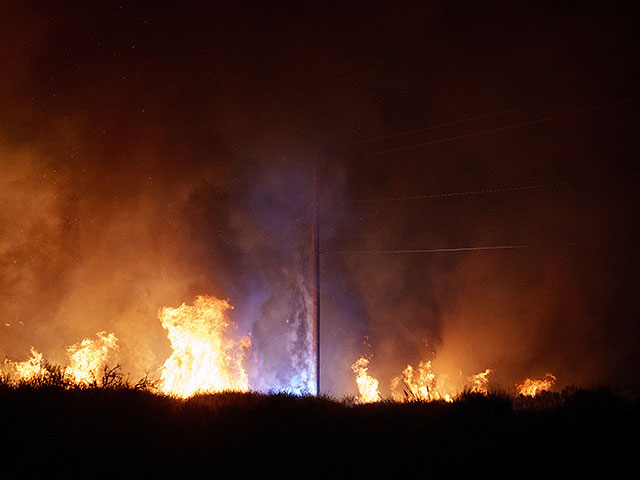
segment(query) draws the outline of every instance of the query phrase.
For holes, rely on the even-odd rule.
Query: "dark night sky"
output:
[[[142,370],[165,359],[168,343],[154,315],[160,306],[190,302],[195,294],[208,293],[231,299],[240,332],[252,331],[260,386],[278,383],[300,367],[310,282],[310,162],[319,161],[322,250],[387,250],[524,244],[565,246],[474,252],[427,254],[322,254],[323,388],[337,395],[355,390],[349,365],[361,355],[373,353],[371,370],[386,391],[390,377],[436,352],[436,360],[446,372],[494,370],[496,382],[504,384],[553,371],[560,384],[635,383],[640,372],[638,312],[638,197],[640,9],[635,2],[384,2],[224,4],[217,2],[41,2],[0,0],[0,314],[6,327],[0,338],[0,355],[23,359],[33,344],[55,359],[63,347],[101,329],[115,329],[131,368]],[[563,184],[541,188],[421,199],[384,199],[535,185]]]

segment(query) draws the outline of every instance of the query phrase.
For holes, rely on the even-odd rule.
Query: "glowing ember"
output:
[[[491,372],[490,368],[486,370],[471,377],[470,376],[469,382],[471,385],[470,393],[478,393],[486,395],[488,391],[488,376]]]
[[[78,384],[85,384],[95,382],[98,380],[101,370],[107,365],[107,361],[110,354],[118,350],[117,339],[114,334],[103,331],[96,333],[96,340],[85,339],[67,348],[69,363],[66,372],[73,381]]]
[[[183,304],[178,308],[165,307],[159,311],[158,316],[163,326],[167,331],[173,352],[161,369],[160,390],[167,394],[185,398],[198,393],[209,393],[227,390],[240,391],[247,391],[249,387],[248,377],[242,365],[245,353],[251,344],[249,336],[236,341],[227,336],[228,329],[234,325],[225,315],[226,310],[232,308],[227,301],[208,296],[197,296],[193,306]]]
[[[31,347],[31,358],[21,362],[14,362],[9,360],[5,360],[4,365],[4,370],[8,375],[10,380],[16,382],[28,382],[44,376],[48,373],[44,366],[43,355],[37,351],[34,347]]]
[[[361,403],[368,403],[380,401],[381,399],[378,389],[379,381],[372,377],[367,373],[368,369],[369,359],[361,356],[351,367],[354,372],[357,376],[356,382],[357,382],[359,393],[358,401]]]
[[[549,391],[556,381],[556,377],[550,373],[546,373],[545,378],[541,380],[536,380],[528,378],[521,384],[517,384],[516,386],[518,394],[526,396],[534,396],[543,391]]]
[[[430,401],[443,400],[449,402],[453,401],[452,396],[445,392],[446,376],[438,378],[431,368],[431,361],[423,362],[421,361],[415,370],[410,364],[402,373],[402,377],[395,377],[391,382],[392,397],[397,401],[413,400]]]

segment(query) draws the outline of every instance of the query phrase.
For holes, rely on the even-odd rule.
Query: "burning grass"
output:
[[[117,374],[120,370],[106,367],[101,382],[69,385],[62,376],[16,384],[0,381],[0,431],[5,478],[25,474],[28,469],[46,473],[85,475],[176,475],[180,476],[274,474],[285,477],[329,477],[382,475],[455,476],[471,474],[525,478],[552,473],[576,476],[618,472],[636,459],[631,441],[640,426],[640,405],[636,399],[606,390],[568,389],[562,393],[548,393],[530,397],[465,391],[451,402],[397,402],[389,400],[366,404],[323,397],[231,392],[200,394],[184,399],[153,392],[153,385],[134,383]],[[49,365],[50,371],[61,371]]]
[[[457,476],[463,474],[528,477],[564,470],[579,476],[603,467],[606,474],[636,458],[626,440],[640,428],[638,401],[603,390],[591,391],[568,389],[560,393],[548,391],[557,379],[550,373],[543,379],[527,379],[516,387],[517,396],[490,391],[489,369],[467,378],[461,393],[454,392],[446,376],[434,373],[430,360],[409,366],[391,381],[391,398],[381,398],[378,380],[369,373],[369,359],[364,357],[352,364],[359,395],[342,399],[251,392],[243,362],[251,337],[236,338],[225,312],[232,307],[225,301],[201,295],[193,304],[160,309],[159,317],[171,343],[172,353],[153,378],[131,380],[113,360],[119,349],[116,336],[103,330],[68,347],[66,366],[51,365],[35,348],[25,361],[6,360],[0,369],[0,432],[3,477],[25,476],[25,468],[41,475],[102,476],[106,475],[199,477],[203,475],[246,476],[255,472],[283,477],[350,476]]]

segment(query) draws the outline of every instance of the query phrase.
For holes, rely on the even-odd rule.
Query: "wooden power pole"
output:
[[[313,301],[314,331],[315,359],[316,381],[316,395],[320,395],[320,260],[319,237],[319,224],[317,190],[317,160],[314,158],[312,177],[312,238],[313,260],[313,272],[314,282]]]

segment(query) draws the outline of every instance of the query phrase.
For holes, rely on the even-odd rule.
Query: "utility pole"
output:
[[[317,159],[314,158],[312,168],[312,238],[314,290],[313,297],[314,333],[316,381],[316,396],[320,395],[320,260],[319,237],[319,224],[318,211],[317,188]]]

